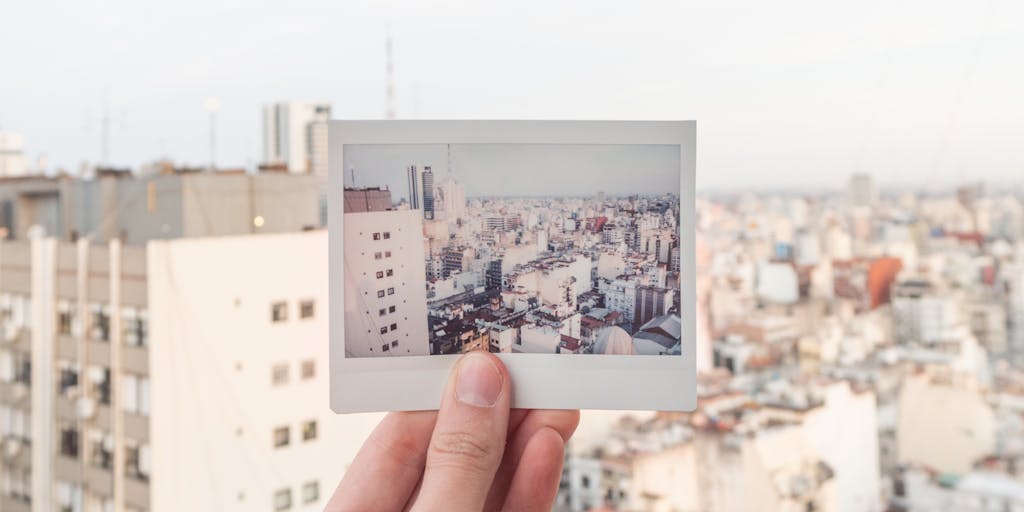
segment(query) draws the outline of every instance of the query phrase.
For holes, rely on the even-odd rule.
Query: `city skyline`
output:
[[[386,108],[385,42],[389,26],[393,41],[397,114],[398,118],[700,119],[698,188],[769,187],[787,183],[820,188],[857,171],[873,172],[881,182],[927,187],[971,180],[1019,181],[1021,167],[1016,145],[1024,135],[1024,100],[1017,92],[1024,84],[1024,72],[1015,63],[1024,46],[1024,6],[1016,3],[976,4],[949,1],[896,7],[881,1],[825,9],[813,3],[790,11],[753,3],[739,9],[678,5],[629,18],[612,2],[589,4],[585,19],[567,7],[533,4],[547,15],[531,17],[533,9],[509,10],[494,18],[481,7],[463,3],[427,8],[414,2],[345,6],[311,1],[286,11],[269,4],[242,11],[228,4],[189,1],[147,10],[129,2],[67,5],[66,16],[55,20],[47,4],[9,1],[0,5],[0,43],[13,48],[21,41],[38,41],[8,56],[0,92],[0,129],[23,134],[30,162],[45,152],[51,166],[76,171],[81,161],[99,161],[103,126],[108,126],[109,164],[134,167],[165,156],[191,166],[208,162],[208,96],[221,99],[216,117],[218,164],[233,167],[260,163],[260,105],[279,100],[328,101],[337,119],[383,118]],[[204,37],[180,38],[180,25]],[[324,56],[310,48],[328,49],[332,65],[324,67]],[[562,27],[577,27],[570,44]],[[59,87],[71,74],[79,86]],[[46,41],[39,41],[38,27],[48,26]],[[531,44],[519,44],[523,33],[531,34]],[[96,37],[96,33],[119,33],[119,38]]]
[[[588,197],[603,193],[608,197],[673,194],[678,196],[680,183],[679,148],[673,145],[572,145],[508,144],[439,144],[435,145],[346,145],[344,183],[347,188],[353,186],[351,170],[355,170],[355,187],[385,186],[392,192],[395,203],[404,198],[409,203],[408,167],[415,164],[420,174],[426,166],[431,168],[436,185],[449,175],[448,155],[451,154],[451,173],[465,188],[466,197],[478,198],[501,197],[534,197],[541,198],[564,197]]]

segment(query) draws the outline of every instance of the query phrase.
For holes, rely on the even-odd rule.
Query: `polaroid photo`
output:
[[[695,121],[332,121],[329,125],[329,249],[331,408],[338,413],[437,409],[448,372],[460,353],[482,349],[496,354],[508,366],[513,382],[514,408],[576,409],[693,410],[696,400],[695,329]]]

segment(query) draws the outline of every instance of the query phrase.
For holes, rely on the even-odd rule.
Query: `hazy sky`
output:
[[[385,33],[392,33],[398,116],[417,118],[698,119],[698,183],[702,186],[841,186],[851,171],[872,171],[882,183],[927,184],[985,178],[1021,181],[1024,171],[1024,65],[1024,1],[876,0],[843,3],[815,1],[596,2],[350,1],[178,0],[174,2],[0,0],[0,128],[24,134],[29,155],[48,154],[52,165],[70,167],[99,158],[103,104],[110,113],[110,153],[115,164],[134,165],[165,155],[195,165],[207,161],[209,116],[202,106],[206,97],[217,96],[223,104],[217,119],[218,162],[223,166],[253,164],[260,155],[260,104],[280,100],[328,100],[337,118],[380,118],[385,112]]]
[[[345,147],[345,184],[350,187],[353,169],[357,186],[388,186],[395,201],[409,196],[406,168],[414,163],[421,174],[425,166],[431,166],[436,185],[450,172],[464,185],[467,196],[508,196],[595,195],[601,190],[609,195],[679,193],[680,181],[679,147],[669,145],[548,145],[526,144],[451,144],[450,158],[446,145],[349,145]]]

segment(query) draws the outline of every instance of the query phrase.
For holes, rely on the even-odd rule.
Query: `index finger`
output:
[[[331,512],[377,510],[399,510],[404,507],[423,474],[428,446],[437,416],[437,411],[419,411],[389,413],[369,436],[339,484],[325,510]]]

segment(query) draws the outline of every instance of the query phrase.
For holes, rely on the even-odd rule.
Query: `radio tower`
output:
[[[387,104],[386,119],[395,119],[395,100],[394,81],[393,60],[392,39],[388,29],[386,43],[386,69],[387,81],[386,98]]]

